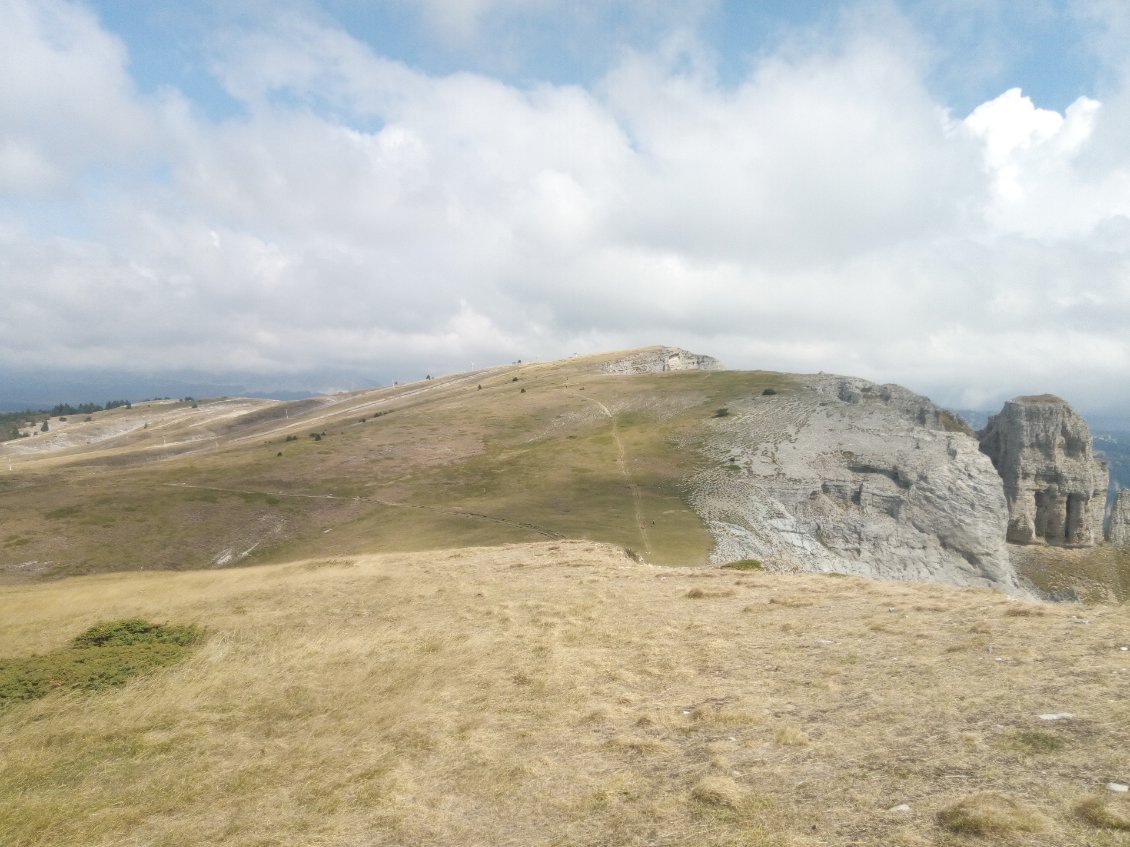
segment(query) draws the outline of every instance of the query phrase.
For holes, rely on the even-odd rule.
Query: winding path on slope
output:
[[[583,397],[599,406],[603,412],[612,421],[612,434],[617,450],[617,464],[632,494],[635,518],[645,553],[651,553],[650,544],[643,515],[641,493],[638,485],[634,480],[627,466],[625,449],[619,433],[618,419],[604,403],[591,397]]]

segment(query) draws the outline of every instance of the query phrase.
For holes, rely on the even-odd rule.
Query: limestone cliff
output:
[[[636,351],[622,358],[605,364],[602,368],[602,372],[614,374],[635,374],[690,370],[718,370],[722,367],[717,359],[707,355],[693,353],[677,347],[657,347]]]
[[[980,434],[980,448],[991,460],[1002,478],[1008,509],[1007,541],[1020,544],[1048,544],[1062,546],[1091,546],[1101,542],[1108,480],[1107,466],[1093,455],[1091,434],[1085,422],[1061,399],[1051,394],[1032,397],[1021,397],[1007,402],[999,414],[990,418],[987,426]]]
[[[715,536],[714,562],[756,557],[772,568],[843,572],[883,578],[998,587],[1015,594],[1024,593],[1010,564],[1004,535],[1008,514],[999,476],[966,427],[925,398],[894,385],[877,386],[864,380],[820,375],[794,378],[794,389],[729,404],[729,415],[714,420],[704,449],[716,465],[693,480],[692,502]]]
[[[1107,539],[1113,544],[1120,546],[1130,546],[1130,489],[1122,489],[1118,493],[1112,505],[1107,532]]]

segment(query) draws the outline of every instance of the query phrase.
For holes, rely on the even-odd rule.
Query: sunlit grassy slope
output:
[[[67,422],[65,449],[31,450],[42,438],[5,446],[0,457],[0,577],[9,581],[114,570],[179,569],[280,561],[300,556],[431,549],[559,538],[589,538],[631,548],[653,563],[702,564],[711,542],[698,516],[684,503],[684,479],[702,459],[694,447],[717,407],[770,387],[787,392],[790,378],[763,372],[679,372],[621,376],[600,373],[601,356],[545,364],[516,365],[370,391],[287,404],[253,401],[149,404],[95,415],[93,422]]]
[[[1085,602],[1130,602],[1130,548],[1105,544],[1094,548],[1064,548],[1037,546],[1013,546],[1011,550],[1012,561],[1017,570],[1042,590],[1054,596],[1073,596]]]
[[[206,640],[179,664],[111,691],[58,694],[0,711],[0,845],[549,845],[1130,845],[1130,802],[1106,783],[1130,783],[1130,614],[1125,606],[1087,607],[1023,603],[987,591],[823,576],[664,568],[633,561],[618,548],[577,540],[497,548],[315,559],[283,565],[176,573],[119,573],[0,588],[0,658],[47,653],[96,622],[135,616],[207,628]]]

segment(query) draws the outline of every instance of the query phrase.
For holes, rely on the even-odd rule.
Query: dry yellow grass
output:
[[[57,695],[0,712],[0,845],[594,845],[897,845],[989,843],[945,828],[938,814],[970,797],[990,794],[1019,799],[1043,827],[1021,837],[1032,845],[1130,845],[1130,835],[1082,803],[1130,777],[1130,653],[1126,607],[1039,606],[1043,614],[1015,614],[1023,605],[986,591],[808,576],[666,569],[632,561],[616,549],[576,540],[532,545],[316,560],[240,570],[106,575],[0,589],[0,650],[7,656],[50,650],[97,621],[130,616],[206,626],[211,636],[184,664],[100,695]],[[1102,797],[1100,808],[1121,815],[1123,806]]]

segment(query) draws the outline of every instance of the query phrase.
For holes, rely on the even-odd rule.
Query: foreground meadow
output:
[[[632,560],[619,549],[580,540],[538,544],[318,560],[234,570],[116,574],[0,588],[0,661],[51,651],[98,622],[135,616],[206,630],[182,661],[103,692],[60,691],[0,711],[0,845],[719,845],[1130,844],[1130,759],[1130,613],[1125,606],[1027,604],[986,591],[825,576],[657,567]]]

